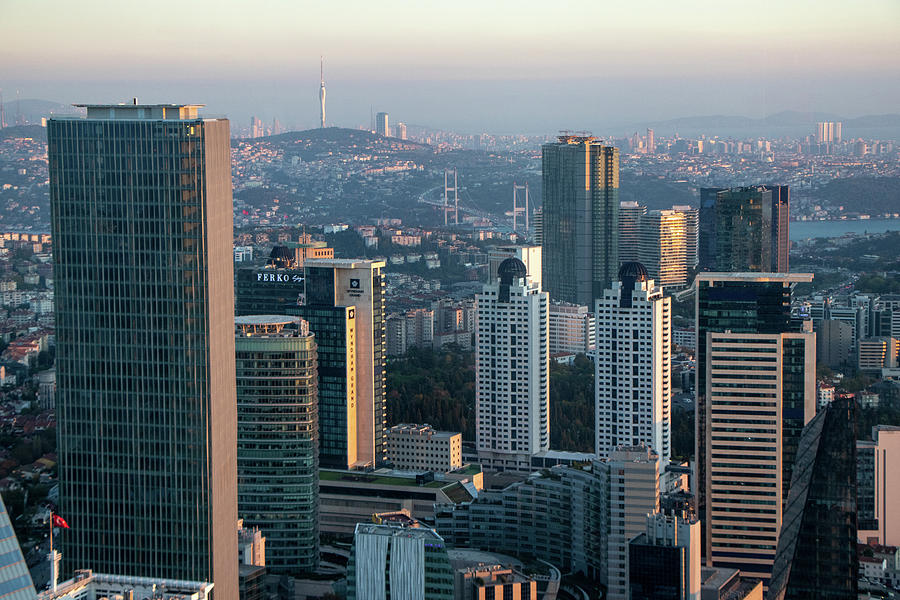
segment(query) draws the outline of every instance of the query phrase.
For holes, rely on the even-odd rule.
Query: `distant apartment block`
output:
[[[898,356],[900,352],[897,339],[892,337],[862,339],[858,343],[858,367],[860,371],[880,376],[882,369],[892,369],[898,367]]]
[[[388,459],[396,469],[403,470],[446,472],[462,468],[462,434],[457,432],[437,431],[428,425],[399,424],[389,428],[387,437]]]
[[[677,328],[672,330],[672,339],[675,345],[692,351],[696,349],[697,338],[695,329],[692,327],[690,328]]]
[[[388,356],[400,356],[406,353],[410,348],[426,348],[431,349],[434,341],[434,311],[420,308],[411,310],[401,314],[395,313],[388,316],[386,320],[386,347]]]
[[[589,354],[595,349],[595,318],[587,306],[558,302],[551,302],[549,309],[549,327],[548,334],[550,354],[565,353],[578,353]]]
[[[491,249],[488,254],[488,283],[494,282],[498,276],[498,269],[500,264],[507,258],[517,258],[525,264],[530,277],[535,284],[542,289],[542,248],[538,245],[510,245],[496,247]]]

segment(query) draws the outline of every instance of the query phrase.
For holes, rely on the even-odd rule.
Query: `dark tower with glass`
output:
[[[835,600],[857,597],[859,569],[857,553],[856,406],[853,398],[838,398],[816,416],[803,431],[795,463],[790,492],[767,598],[771,600],[793,600],[810,599]]]
[[[86,118],[51,118],[47,126],[56,303],[58,445],[61,512],[72,526],[60,540],[64,547],[64,569],[81,568],[104,573],[214,582],[217,600],[238,599],[235,365],[234,356],[231,159],[228,120],[201,118],[195,105],[88,105]]]
[[[616,278],[619,266],[619,217],[619,152],[617,148],[605,146],[594,137],[560,136],[557,143],[545,144],[542,148],[543,195],[542,270],[542,286],[552,299],[584,305],[591,307]]]

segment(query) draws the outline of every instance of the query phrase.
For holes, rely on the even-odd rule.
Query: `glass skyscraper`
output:
[[[228,120],[201,118],[195,105],[88,105],[86,118],[53,118],[48,121],[48,147],[53,236],[56,313],[60,510],[71,526],[60,539],[64,546],[64,569],[92,569],[103,573],[214,582],[217,600],[237,599],[237,541],[236,414],[234,352],[231,163]]]
[[[727,272],[788,272],[789,232],[789,186],[753,186],[727,189],[713,188],[701,188],[699,220],[699,270]]]
[[[776,600],[796,600],[810,598],[833,600],[857,597],[859,570],[857,539],[856,405],[852,398],[838,398],[806,425],[800,440],[789,498],[786,508],[768,598]]]
[[[266,536],[266,567],[269,572],[288,574],[314,571],[318,565],[318,387],[316,342],[306,323],[298,317],[282,316],[246,316],[236,318],[236,352],[238,427],[238,512],[246,527],[259,527]]]
[[[560,136],[557,143],[546,144],[542,147],[543,197],[542,239],[543,261],[542,287],[555,300],[590,306],[616,278],[619,266],[619,152],[617,148],[605,146],[596,137]]]

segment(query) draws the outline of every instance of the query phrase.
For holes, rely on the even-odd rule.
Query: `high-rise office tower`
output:
[[[704,530],[704,552],[708,566],[734,568],[768,582],[774,555],[801,429],[815,415],[815,335],[811,330],[811,322],[790,319],[791,284],[812,281],[811,274],[700,273],[697,278],[696,308],[697,322],[697,396],[696,441],[698,505]]]
[[[408,137],[406,124],[402,122],[397,122],[396,127],[396,137],[401,140],[407,140]]]
[[[688,274],[692,267],[689,262],[693,253],[690,223],[691,210],[652,210],[640,217],[640,228],[638,260],[646,267],[650,277],[665,289],[677,289],[686,287],[688,283]]]
[[[856,403],[852,398],[838,398],[806,425],[800,441],[774,566],[767,596],[768,600],[797,600],[811,598],[826,600],[840,600],[858,597],[859,564],[857,548]]]
[[[378,134],[386,137],[390,137],[389,117],[388,113],[384,112],[377,113],[375,118],[376,132]]]
[[[318,387],[316,342],[306,322],[297,317],[283,316],[245,316],[236,318],[236,349],[238,446],[237,455],[238,483],[238,512],[247,527],[257,527],[266,533],[266,568],[273,573],[313,572],[318,566]]]
[[[649,128],[648,127],[646,136],[647,138],[647,154],[655,154],[656,149],[655,138],[654,130]]]
[[[327,467],[346,468],[381,465],[386,460],[386,415],[385,380],[386,340],[384,302],[383,261],[340,259],[307,259],[305,268],[306,286],[306,303],[296,311],[308,322],[318,344],[319,386],[320,463]]]
[[[822,144],[830,144],[836,142],[840,142],[842,138],[842,122],[816,122],[816,133],[815,138],[817,143]]]
[[[619,244],[618,259],[620,263],[639,261],[639,254],[641,231],[641,217],[647,213],[647,207],[634,201],[620,202],[619,215]]]
[[[755,186],[729,189],[701,188],[700,224],[699,231],[699,270],[726,272],[788,272],[789,228],[789,188],[785,186]]]
[[[662,471],[671,457],[671,298],[663,296],[663,290],[650,279],[646,270],[640,263],[626,263],[620,269],[618,279],[595,305],[596,331],[595,390],[595,451],[600,458],[606,458],[620,445],[635,446],[643,444],[653,449],[659,458]]]
[[[543,267],[543,287],[554,300],[592,306],[614,279],[618,270],[619,152],[617,148],[605,146],[594,137],[560,136],[557,143],[546,144],[542,147],[543,217],[542,227]]]
[[[548,295],[528,277],[526,265],[518,258],[508,258],[499,265],[497,281],[485,285],[482,293],[476,296],[476,433],[479,457],[485,469],[531,471],[531,455],[549,449],[549,406]]]
[[[86,118],[53,118],[48,121],[48,147],[53,236],[57,350],[57,410],[59,445],[60,509],[72,527],[64,538],[66,568],[88,568],[105,573],[214,582],[217,600],[237,598],[237,509],[235,359],[234,353],[231,164],[228,120],[200,118],[197,105],[135,105],[88,105]]]

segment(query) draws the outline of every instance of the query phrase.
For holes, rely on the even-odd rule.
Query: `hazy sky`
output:
[[[352,126],[369,123],[370,109],[388,111],[394,120],[462,130],[553,132],[560,128],[593,128],[699,114],[736,114],[759,116],[788,109],[831,112],[847,116],[900,111],[900,0],[721,0],[711,1],[517,0],[391,1],[257,0],[253,2],[221,0],[118,2],[35,0],[0,0],[0,85],[7,99],[19,88],[23,98],[43,98],[61,102],[126,100],[199,102],[242,123],[252,114],[302,128],[317,123],[318,55],[325,54],[329,124]]]

